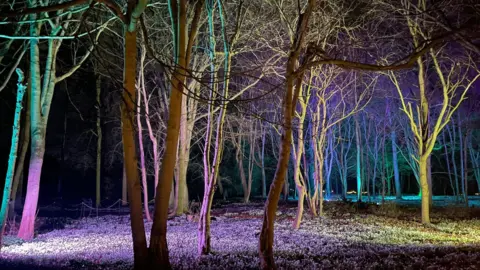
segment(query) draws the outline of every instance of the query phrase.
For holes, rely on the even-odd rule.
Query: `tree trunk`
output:
[[[32,143],[27,186],[27,192],[24,206],[22,214],[22,218],[20,226],[18,233],[18,237],[25,240],[31,240],[34,236],[34,225],[36,214],[40,184],[41,168],[42,170],[44,151],[44,143],[43,138],[38,138],[38,135],[32,134]],[[33,131],[39,127],[32,128]]]
[[[166,235],[167,229],[168,207],[168,203],[174,176],[174,169],[176,164],[180,123],[182,110],[181,109],[183,94],[183,86],[185,81],[187,65],[186,62],[186,55],[187,5],[186,0],[180,0],[178,6],[178,15],[177,20],[178,34],[178,64],[173,73],[171,81],[171,93],[169,105],[169,114],[165,142],[165,151],[163,157],[162,166],[159,177],[159,183],[156,189],[155,205],[154,210],[154,220],[151,231],[150,246],[150,252],[152,264],[163,269],[171,269]]]
[[[355,128],[356,148],[357,151],[356,156],[356,169],[357,189],[357,201],[360,202],[362,201],[362,178],[361,173],[362,175],[362,170],[361,165],[362,167],[361,160],[361,146],[360,129],[357,117],[355,117]]]
[[[211,240],[210,225],[211,219],[210,215],[212,202],[219,173],[224,144],[223,139],[223,133],[225,118],[227,107],[227,103],[223,102],[221,105],[219,114],[217,117],[215,142],[214,147],[213,160],[210,164],[210,154],[214,113],[213,108],[213,104],[209,102],[208,111],[208,115],[206,135],[203,160],[204,164],[204,193],[197,235],[197,251],[199,256],[207,254],[211,252]],[[216,90],[217,84],[215,78],[216,71],[215,64],[215,43],[213,29],[212,7],[213,6],[209,6],[209,39],[211,50],[210,56],[211,64],[211,81],[212,89],[210,93],[210,100],[216,95]],[[223,90],[221,94],[223,98],[228,98],[230,78],[231,58],[230,50],[226,44],[225,29],[222,28],[222,36],[224,40],[224,51],[225,55],[224,74],[224,81]],[[243,157],[238,155],[241,150],[241,137],[237,150],[237,156],[241,161]],[[243,165],[240,165],[240,171],[243,172]],[[219,12],[222,13],[221,6],[219,4]],[[223,17],[221,17],[222,23],[223,26]],[[227,196],[224,192],[223,197]],[[234,38],[231,45],[233,46]]]
[[[243,154],[243,148],[241,135],[239,135],[240,137],[237,142],[239,143],[235,142],[236,152],[236,159],[239,173],[241,181],[243,193],[243,202],[248,204],[250,195],[249,190],[249,185],[250,187],[249,180],[251,179],[247,179],[244,168],[243,159],[244,155]]]
[[[253,180],[253,174],[255,158],[254,154],[255,150],[254,148],[255,144],[255,139],[254,137],[256,132],[255,128],[253,132],[251,135],[250,139],[251,139],[249,143],[250,143],[249,153],[248,168],[248,184],[247,189],[248,187],[248,194],[247,201],[248,203],[251,193],[252,186]]]
[[[96,126],[97,138],[96,161],[96,207],[100,207],[101,197],[101,162],[102,140],[101,117],[101,76],[97,72],[96,77],[96,104],[97,111]]]
[[[22,219],[18,233],[18,237],[28,241],[34,237],[34,224],[37,208],[39,192],[41,171],[43,163],[43,159],[45,148],[45,128],[47,115],[43,120],[40,106],[41,102],[40,67],[38,40],[30,40],[30,77],[31,87],[28,89],[31,91],[30,95],[31,129],[31,149],[27,188],[26,198],[22,214]],[[39,27],[35,24],[30,24],[30,30],[31,36],[38,36],[39,32]],[[36,20],[36,15],[30,15],[32,20]]]
[[[13,215],[16,206],[21,205],[22,201],[23,192],[23,180],[24,164],[26,155],[30,142],[30,108],[29,103],[30,100],[28,92],[31,90],[27,89],[26,96],[27,94],[26,111],[23,121],[23,126],[21,129],[21,149],[19,157],[17,159],[17,167],[15,170],[11,195],[11,201],[13,202],[10,207],[9,215]],[[29,83],[27,88],[32,84]]]
[[[197,251],[199,255],[205,255],[211,253],[211,235],[210,231],[211,215],[211,207],[213,200],[214,190],[214,186],[207,185],[206,190],[202,203],[202,207],[200,213],[198,232],[197,237],[198,241],[197,245],[198,249]],[[210,180],[209,183],[211,184],[214,182]]]
[[[176,215],[180,215],[188,211],[188,199],[187,176],[187,172],[189,160],[189,149],[190,141],[188,137],[187,118],[187,101],[185,97],[182,101],[181,117],[180,124],[179,146],[178,161],[178,175],[176,183],[176,187],[177,193],[176,197],[175,212]]]
[[[11,193],[15,167],[17,156],[18,145],[20,129],[20,124],[22,105],[23,98],[26,88],[23,84],[23,78],[24,80],[23,72],[17,68],[17,73],[19,77],[17,85],[17,95],[15,111],[14,115],[13,128],[12,134],[11,145],[7,170],[3,192],[2,201],[0,211],[0,250],[2,246],[2,239],[8,214]]]
[[[394,173],[394,177],[396,194],[396,198],[398,199],[402,199],[401,185],[400,178],[398,163],[398,159],[397,155],[398,155],[397,151],[396,140],[396,132],[392,129],[390,136],[391,134],[392,152],[392,160]]]
[[[288,163],[290,158],[292,134],[292,120],[294,109],[293,97],[294,79],[293,74],[297,58],[292,54],[289,58],[287,65],[287,84],[286,94],[284,100],[284,134],[282,135],[280,152],[275,174],[265,205],[262,227],[259,240],[259,252],[262,269],[275,269],[273,253],[274,229],[274,224],[276,216],[276,211],[278,206],[278,202],[282,188],[285,182],[285,178],[288,168]]]
[[[265,163],[265,155],[266,131],[262,134],[262,139],[261,158],[261,164],[262,182],[262,198],[266,198],[266,182]]]
[[[140,155],[140,167],[143,191],[143,202],[144,210],[147,221],[152,221],[148,205],[148,192],[147,175],[145,161],[145,154],[143,140],[143,127],[141,119],[141,104],[142,90],[140,89],[144,87],[143,80],[144,82],[143,71],[140,71],[139,79],[141,84],[138,88],[138,94],[136,108],[137,131],[138,133],[138,143]],[[141,59],[140,69],[144,69],[144,62],[145,52],[143,52]]]
[[[134,126],[135,98],[136,91],[135,86],[136,71],[137,65],[136,31],[129,31],[125,25],[124,34],[125,39],[124,50],[124,76],[123,80],[124,90],[122,95],[123,99],[121,110],[122,136],[123,145],[124,163],[128,188],[128,199],[130,210],[130,214],[134,254],[134,269],[143,269],[146,265],[148,256],[142,209],[141,193],[142,189],[137,169],[137,161]]]
[[[430,218],[429,214],[430,204],[430,189],[428,183],[428,167],[427,169],[428,163],[428,155],[427,157],[423,155],[419,157],[419,173],[421,189],[422,196],[421,197],[421,201],[422,223],[425,224],[430,224]]]
[[[293,228],[295,229],[299,229],[302,220],[304,208],[304,201],[306,193],[305,187],[301,186],[297,186],[298,197],[297,206],[297,210],[295,219],[293,224]]]
[[[296,76],[294,75],[295,69],[300,53],[304,46],[304,36],[306,35],[308,22],[310,16],[314,5],[314,0],[309,0],[307,5],[303,14],[299,14],[299,20],[296,34],[291,47],[286,67],[286,90],[285,97],[283,101],[284,105],[283,123],[284,133],[281,140],[278,163],[273,181],[265,204],[262,227],[259,239],[259,254],[262,269],[275,269],[273,253],[274,229],[274,225],[278,203],[282,187],[284,183],[290,157],[292,137],[292,120],[299,91],[294,91]],[[297,85],[302,83],[303,78],[298,77]]]

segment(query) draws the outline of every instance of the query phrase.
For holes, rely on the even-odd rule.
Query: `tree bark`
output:
[[[23,182],[23,178],[24,166],[26,154],[28,150],[30,142],[30,100],[29,95],[30,89],[29,91],[28,87],[32,84],[28,83],[26,92],[25,94],[27,95],[26,109],[23,121],[23,126],[21,129],[21,149],[19,157],[17,159],[17,166],[15,170],[11,195],[11,199],[12,203],[9,211],[9,215],[13,215],[16,206],[21,205],[23,193],[23,188],[22,190]]]
[[[34,224],[36,213],[39,193],[41,171],[43,163],[43,157],[45,149],[45,121],[48,116],[41,116],[41,102],[42,90],[40,84],[40,65],[38,40],[30,40],[30,77],[31,87],[28,89],[32,92],[30,94],[31,128],[31,148],[29,168],[26,197],[22,215],[22,219],[18,233],[18,237],[28,241],[34,237]],[[30,32],[31,36],[38,36],[40,27],[36,24],[30,24]],[[35,20],[37,16],[31,14],[30,19]],[[51,52],[49,47],[49,54]]]
[[[428,183],[428,175],[427,177],[428,171],[428,160],[428,156],[421,156],[419,159],[419,173],[421,189],[422,194],[421,199],[421,210],[422,216],[421,214],[423,224],[430,224],[430,217],[429,213],[430,207],[430,191]]]
[[[10,199],[12,188],[12,184],[14,176],[14,172],[17,158],[18,142],[19,142],[20,124],[21,114],[23,97],[25,92],[26,87],[23,84],[24,76],[21,70],[17,69],[18,76],[16,105],[15,109],[12,134],[11,145],[8,164],[4,187],[3,192],[2,201],[0,211],[0,250],[2,246],[2,239],[8,214]]]
[[[178,175],[176,183],[176,190],[177,190],[175,206],[175,214],[180,215],[188,211],[188,205],[189,199],[188,199],[187,176],[187,172],[189,160],[190,148],[190,142],[188,134],[187,105],[187,101],[185,97],[182,101],[182,105],[180,125],[179,145],[178,162]]]
[[[126,175],[128,192],[128,200],[129,204],[133,243],[134,255],[134,269],[141,269],[145,267],[147,262],[148,254],[142,210],[141,193],[142,189],[137,169],[137,159],[135,142],[134,121],[135,104],[136,94],[135,83],[137,63],[136,59],[137,55],[136,40],[136,30],[130,32],[125,25],[124,34],[124,76],[123,81],[124,90],[122,95],[123,99],[121,110],[122,135],[124,158],[124,163]]]
[[[274,230],[274,225],[278,203],[282,187],[284,183],[290,157],[292,136],[292,120],[294,112],[294,107],[298,98],[298,91],[294,94],[294,88],[296,79],[294,74],[296,65],[299,58],[300,52],[303,48],[304,44],[304,38],[306,34],[308,22],[314,6],[314,0],[309,0],[303,15],[300,15],[300,19],[298,23],[297,32],[291,48],[286,66],[286,90],[285,97],[283,101],[284,105],[283,125],[284,133],[281,140],[279,157],[274,178],[265,204],[262,227],[259,239],[259,250],[261,269],[276,269],[273,254]],[[297,84],[301,83],[304,78],[298,78]]]
[[[180,123],[182,111],[183,87],[186,76],[187,62],[186,58],[187,48],[186,40],[187,22],[187,4],[186,0],[180,0],[177,6],[177,1],[172,1],[171,6],[175,8],[174,12],[176,19],[173,20],[178,28],[178,42],[177,46],[178,50],[178,62],[173,74],[171,81],[171,93],[169,105],[169,114],[165,142],[165,151],[163,157],[162,166],[159,176],[159,183],[156,189],[155,205],[154,210],[154,220],[151,231],[150,246],[150,257],[152,264],[163,269],[171,269],[166,235],[167,229],[168,207],[169,198],[172,187],[177,156],[179,132],[180,130]]]

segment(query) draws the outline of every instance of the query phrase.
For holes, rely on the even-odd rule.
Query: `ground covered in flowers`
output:
[[[388,202],[383,205],[336,202],[326,202],[324,218],[310,216],[307,208],[304,220],[299,230],[292,230],[292,223],[295,212],[295,203],[280,205],[275,231],[275,252],[277,266],[281,269],[480,269],[480,213],[476,207],[466,209],[459,206],[439,207],[432,210],[432,226],[426,227],[419,223],[420,213],[418,207],[400,206],[393,202]],[[0,256],[0,269],[131,269],[133,264],[132,243],[128,216],[109,216],[56,220],[60,229],[41,231],[33,241],[25,242],[7,235]],[[168,240],[172,265],[176,269],[259,269],[257,246],[262,214],[262,203],[254,204],[229,204],[214,209],[211,227],[213,254],[200,258],[196,256],[196,242],[197,224],[191,216],[176,217],[168,222]],[[146,222],[146,230],[150,230],[151,223]],[[51,218],[38,223],[52,222]]]

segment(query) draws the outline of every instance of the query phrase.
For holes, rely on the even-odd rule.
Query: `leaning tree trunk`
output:
[[[304,202],[306,195],[306,190],[304,186],[302,185],[298,185],[296,186],[297,190],[297,197],[298,195],[297,202],[297,209],[295,218],[293,224],[293,228],[295,229],[299,229],[302,220],[304,209]]]
[[[165,142],[165,149],[163,157],[162,166],[159,177],[159,183],[156,189],[155,205],[154,212],[154,220],[151,231],[150,246],[151,264],[164,269],[170,269],[169,255],[166,236],[169,199],[172,188],[175,167],[177,159],[178,141],[181,121],[183,92],[187,71],[187,65],[190,52],[197,29],[196,22],[196,17],[203,5],[203,1],[197,2],[195,13],[187,46],[187,0],[180,0],[179,3],[172,1],[171,6],[174,7],[174,16],[173,21],[178,31],[178,44],[176,44],[178,55],[178,63],[171,79],[171,92],[169,106],[169,114]]]
[[[273,247],[274,225],[280,194],[285,181],[286,172],[288,168],[288,163],[291,149],[291,137],[292,129],[291,125],[292,113],[293,79],[287,79],[287,91],[285,101],[285,113],[284,118],[285,132],[282,139],[278,163],[274,179],[270,187],[269,194],[266,201],[261,232],[259,240],[259,248],[261,264],[261,269],[274,269],[275,267],[273,255]],[[290,70],[291,74],[293,71],[294,62],[289,61]]]
[[[274,231],[274,224],[276,216],[276,212],[282,188],[284,184],[290,157],[292,137],[292,120],[296,102],[298,98],[298,91],[294,94],[294,89],[296,77],[294,73],[296,64],[299,58],[300,53],[304,46],[304,40],[307,30],[308,21],[314,5],[314,0],[309,0],[303,15],[300,15],[300,19],[298,23],[297,32],[291,48],[286,66],[286,91],[284,101],[284,115],[283,123],[284,133],[281,140],[278,163],[273,181],[265,204],[262,227],[259,239],[259,254],[262,269],[275,269],[273,253]],[[297,84],[302,82],[303,78],[299,78]]]
[[[0,250],[2,246],[2,238],[4,231],[5,226],[8,215],[9,206],[15,167],[17,156],[18,145],[20,129],[20,122],[23,98],[26,88],[23,84],[23,78],[24,80],[23,72],[19,69],[17,69],[18,78],[16,106],[14,116],[13,129],[12,136],[11,145],[8,164],[3,193],[2,201],[0,211]]]
[[[23,126],[21,129],[21,149],[19,157],[17,159],[17,166],[15,170],[11,195],[11,201],[14,202],[10,205],[9,216],[13,216],[16,205],[20,205],[22,200],[22,196],[23,176],[24,166],[26,154],[27,153],[30,141],[30,111],[28,89],[26,90],[27,97],[26,110],[25,116],[23,120]],[[27,87],[28,88],[30,84],[30,82]]]

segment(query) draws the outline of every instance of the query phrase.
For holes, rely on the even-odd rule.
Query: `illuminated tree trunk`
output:
[[[247,199],[247,203],[249,201],[249,197],[250,197],[253,180],[253,174],[255,158],[254,156],[255,146],[255,138],[256,130],[254,127],[253,133],[250,134],[249,150],[248,169],[248,176],[249,190],[248,188],[249,195]]]
[[[361,150],[361,146],[360,129],[357,117],[355,117],[355,129],[356,149],[356,170],[357,190],[357,201],[360,202],[362,201],[362,177]]]
[[[296,186],[298,197],[297,214],[293,225],[294,229],[298,229],[302,219],[304,206],[303,205],[305,196],[307,196],[307,202],[309,203],[309,207],[313,215],[317,217],[317,211],[316,209],[317,203],[319,182],[320,184],[323,179],[319,172],[323,165],[322,160],[318,158],[317,150],[315,140],[313,137],[309,141],[315,153],[313,158],[315,171],[313,179],[314,180],[313,189],[313,193],[307,189],[308,176],[305,180],[301,172],[301,160],[304,159],[304,164],[306,169],[305,152],[304,125],[307,114],[307,106],[310,100],[311,86],[313,76],[311,74],[310,76],[309,82],[304,95],[303,88],[301,79],[297,83],[295,93],[298,93],[298,101],[300,110],[296,110],[294,106],[297,123],[297,134],[296,151],[295,148],[295,143],[292,142],[293,151],[292,154],[294,163],[293,168],[294,173],[293,178]],[[303,73],[299,74],[299,78],[303,78]],[[314,129],[318,132],[318,123]],[[316,118],[314,118],[315,123]]]
[[[265,164],[265,150],[266,136],[266,132],[265,130],[262,134],[262,138],[261,157],[261,163],[262,181],[262,198],[266,198],[266,183]]]
[[[211,236],[210,232],[211,212],[211,203],[213,202],[213,198],[216,178],[215,175],[218,174],[217,165],[220,161],[216,157],[220,155],[220,151],[223,146],[219,141],[215,141],[215,146],[213,155],[215,160],[210,163],[212,138],[214,123],[214,114],[212,101],[208,103],[208,112],[203,156],[204,174],[204,191],[200,213],[197,235],[197,252],[199,256],[207,254],[211,252]],[[211,68],[210,71],[210,80],[211,90],[209,94],[209,99],[213,101],[217,94],[216,69],[214,60],[215,50],[215,43],[213,31],[213,5],[210,1],[208,6],[209,20],[209,39]],[[223,122],[219,122],[218,125],[223,125]],[[217,137],[220,135],[217,128]],[[221,114],[223,109],[222,107]]]
[[[304,122],[306,117],[307,107],[307,101],[304,100],[302,95],[303,91],[302,82],[300,79],[297,83],[295,92],[298,92],[300,108],[300,111],[295,113],[298,119],[297,128],[297,135],[296,150],[295,147],[295,143],[292,138],[292,149],[293,147],[292,155],[294,163],[293,166],[293,179],[297,190],[298,200],[297,209],[297,213],[293,225],[294,229],[298,229],[300,225],[302,219],[304,206],[304,199],[307,193],[306,185],[306,181],[301,176],[301,161],[304,154],[305,143],[304,140]],[[303,77],[303,74],[299,76]],[[306,96],[309,96],[308,92]],[[294,107],[297,104],[293,104]]]
[[[381,198],[382,204],[384,204],[385,198],[385,191],[386,193],[385,184],[385,179],[386,175],[385,170],[386,172],[385,157],[385,146],[386,138],[385,140],[385,135],[384,133],[384,138],[383,136],[381,144],[382,146],[382,160],[381,173],[382,185]],[[385,128],[384,127],[384,132],[385,132]]]
[[[136,116],[137,124],[138,140],[140,155],[140,168],[142,180],[143,202],[144,210],[147,220],[150,221],[152,220],[150,214],[148,206],[148,192],[147,175],[145,161],[145,155],[143,139],[143,127],[141,119],[141,107],[142,93],[146,92],[145,87],[144,80],[145,80],[143,71],[144,67],[144,62],[146,54],[146,51],[142,51],[142,55],[141,56],[139,77],[138,94],[136,108]]]
[[[324,187],[323,189],[324,181],[324,175],[323,168],[324,158],[324,154],[319,152],[320,156],[319,165],[318,176],[319,182],[318,187],[319,199],[318,206],[319,204],[319,209],[318,214],[321,216],[323,216],[323,211],[324,191]]]
[[[14,214],[14,210],[16,205],[21,204],[23,194],[22,193],[23,180],[24,164],[27,151],[29,147],[30,139],[30,101],[29,94],[27,94],[31,91],[27,88],[32,84],[28,83],[26,91],[27,99],[26,106],[25,110],[26,112],[23,119],[23,126],[21,129],[21,149],[20,154],[17,159],[17,166],[15,170],[11,195],[11,202],[9,213],[10,217]]]
[[[134,118],[136,94],[135,83],[137,63],[136,59],[137,55],[136,40],[136,29],[128,29],[128,26],[124,26],[124,71],[123,84],[124,88],[123,95],[123,100],[121,108],[122,138],[123,144],[124,164],[125,168],[128,192],[128,200],[129,204],[133,243],[134,255],[134,269],[142,269],[145,265],[147,261],[147,248],[142,209],[141,195],[142,189],[137,169],[137,159],[135,141],[134,122]]]
[[[419,172],[421,191],[422,192],[421,201],[422,223],[427,224],[431,223],[430,222],[429,210],[430,208],[430,190],[428,184],[428,175],[427,177],[428,171],[428,167],[427,169],[428,161],[428,156],[421,156],[419,160]]]
[[[199,256],[207,254],[211,252],[210,218],[211,207],[220,169],[220,165],[223,153],[224,141],[223,137],[224,125],[228,102],[222,101],[220,105],[216,123],[214,121],[214,111],[212,102],[209,101],[207,119],[207,129],[205,135],[205,141],[203,157],[204,169],[204,192],[197,234],[197,251]],[[242,10],[241,2],[238,7],[237,24],[229,45],[225,29],[225,23],[222,1],[217,1],[221,25],[221,32],[225,59],[224,60],[223,89],[219,96],[224,99],[229,99],[230,76],[232,57],[232,50],[238,37],[239,29],[239,21]],[[207,9],[208,15],[210,58],[210,80],[211,89],[209,98],[214,101],[217,96],[217,90],[218,84],[216,78],[217,69],[215,63],[215,56],[216,52],[213,17],[215,5],[215,1],[208,1]],[[237,158],[242,161],[241,148],[241,137],[239,137],[239,141],[237,145]],[[213,145],[213,155],[211,154],[213,130],[215,125],[215,139]],[[244,197],[247,201],[251,187],[251,182]],[[254,163],[252,150],[249,158],[253,158],[249,162]],[[243,172],[243,165],[241,162],[239,170]],[[254,149],[254,144],[252,144],[250,149]],[[214,159],[210,162],[212,155]]]
[[[295,229],[299,229],[302,219],[304,210],[304,202],[306,194],[306,188],[302,186],[297,186],[297,197],[298,195],[297,202],[297,208],[296,215],[294,220],[293,227]]]
[[[188,200],[187,176],[187,172],[189,160],[191,131],[188,130],[188,124],[187,114],[191,112],[187,112],[187,99],[186,97],[182,99],[181,113],[180,128],[178,156],[177,167],[178,172],[176,180],[176,184],[175,209],[175,214],[180,215],[188,211]]]
[[[309,0],[303,15],[300,15],[300,19],[298,23],[297,31],[290,50],[286,66],[286,89],[284,101],[283,127],[284,131],[281,141],[278,162],[274,178],[265,204],[262,227],[259,239],[259,252],[261,267],[263,269],[275,269],[273,253],[274,231],[274,225],[278,203],[282,187],[284,183],[291,151],[292,131],[292,120],[299,91],[294,92],[295,82],[301,85],[303,78],[298,78],[294,75],[295,67],[300,55],[300,53],[304,46],[304,40],[307,30],[308,21],[314,5],[314,0]]]
[[[26,88],[23,84],[23,78],[24,80],[23,72],[19,69],[17,69],[17,73],[19,77],[17,85],[17,95],[15,111],[14,116],[12,138],[6,177],[4,186],[1,206],[0,211],[0,249],[2,246],[2,239],[8,214],[11,193],[15,167],[17,156],[18,145],[20,129],[20,124],[22,105],[23,98]]]
[[[469,131],[466,131],[464,140],[463,141],[463,152],[464,168],[463,172],[464,176],[464,198],[465,206],[467,207],[469,206],[468,191],[468,166],[467,151],[467,147],[468,135]]]
[[[197,246],[199,255],[205,255],[211,253],[211,243],[210,224],[211,218],[210,216],[215,186],[218,178],[219,170],[223,148],[223,128],[226,112],[226,104],[224,103],[221,108],[217,119],[216,128],[216,133],[213,157],[211,169],[208,165],[205,169],[205,174],[208,178],[205,179],[204,189],[204,193],[201,210],[197,236],[198,242]],[[225,82],[224,90],[221,96],[228,97],[229,78]],[[207,148],[210,148],[210,139],[207,137],[206,147],[204,155],[209,155]],[[210,128],[214,126],[212,120],[213,114],[209,116],[209,124]],[[230,71],[230,59],[228,59],[227,73]],[[211,133],[208,129],[207,132],[207,136],[211,136]],[[204,163],[209,157],[204,156]],[[243,171],[243,168],[238,168],[242,171]]]
[[[40,181],[41,171],[43,163],[43,157],[45,149],[45,128],[47,115],[43,116],[46,120],[42,119],[40,103],[41,105],[41,100],[42,92],[40,84],[40,65],[38,40],[30,40],[30,83],[31,81],[30,93],[31,127],[31,150],[26,197],[22,214],[22,219],[18,233],[18,237],[28,241],[34,237],[34,224],[36,213],[38,200]],[[36,24],[31,24],[30,29],[31,36],[39,36],[39,26]],[[34,21],[36,18],[36,14],[29,17]],[[49,55],[51,52],[51,48],[49,48]]]
[[[377,194],[376,191],[376,181],[378,165],[379,154],[380,148],[379,150],[379,145],[378,141],[379,141],[378,127],[376,126],[375,125],[375,130],[376,134],[374,136],[374,144],[372,153],[373,165],[372,185],[372,194],[375,201],[375,199]]]
[[[342,187],[342,199],[346,199],[348,188],[347,180],[348,172],[348,157],[351,147],[352,143],[351,134],[351,125],[347,121],[347,124],[343,126],[346,133],[342,133],[342,126],[339,122],[339,133],[340,137],[344,138],[340,144],[340,149],[337,154],[335,158],[336,158],[336,162],[341,181]]]
[[[286,95],[284,100],[285,104],[284,111],[284,133],[282,136],[280,153],[275,176],[270,188],[265,207],[261,232],[259,242],[259,248],[261,264],[261,269],[275,269],[273,254],[273,248],[274,224],[278,202],[283,185],[284,185],[286,173],[288,169],[288,163],[290,155],[292,134],[292,126],[291,126],[293,110],[293,97],[294,79],[292,75],[294,71],[295,64],[297,56],[293,54],[290,55],[287,65],[287,84]]]
[[[140,72],[140,79],[139,98],[143,98],[143,102],[145,113],[145,120],[147,127],[149,138],[152,144],[153,158],[154,167],[153,165],[154,172],[153,177],[154,175],[154,198],[156,193],[156,188],[158,184],[158,176],[159,172],[160,164],[158,153],[158,143],[157,138],[154,133],[151,123],[151,117],[154,117],[150,114],[149,101],[149,97],[147,93],[145,85],[144,72],[144,63],[147,50],[146,47],[145,41],[141,43],[142,50],[142,54],[141,63],[142,61]],[[146,203],[148,204],[148,199]],[[146,194],[148,195],[148,191]]]
[[[52,101],[56,84],[72,75],[82,64],[86,60],[93,49],[93,44],[89,49],[82,59],[67,72],[60,76],[56,76],[56,58],[58,51],[63,39],[53,39],[54,36],[65,36],[65,29],[68,29],[70,20],[68,20],[60,26],[60,22],[56,20],[56,23],[48,35],[52,38],[48,40],[47,53],[42,76],[40,72],[40,54],[38,40],[34,38],[39,36],[42,22],[30,23],[30,35],[32,38],[30,41],[30,80],[31,84],[30,103],[31,113],[30,117],[31,123],[31,151],[26,198],[22,215],[22,219],[18,233],[18,237],[27,240],[32,239],[34,232],[34,224],[38,201],[41,173],[45,149],[46,128]],[[37,18],[37,14],[30,14],[30,20],[34,22]],[[33,7],[38,3],[35,1],[29,2],[29,7]],[[99,35],[105,28],[103,28],[97,32],[96,40],[98,39]],[[43,85],[41,86],[41,77],[43,77]],[[67,18],[71,18],[71,13]]]
[[[183,93],[191,50],[198,30],[198,22],[204,1],[199,1],[195,6],[195,12],[191,28],[190,34],[187,42],[187,0],[182,0],[178,1],[172,0],[168,3],[172,10],[172,15],[173,29],[176,29],[178,34],[178,42],[175,42],[178,54],[178,62],[171,79],[171,92],[169,106],[169,116],[167,124],[167,129],[165,141],[165,150],[162,161],[162,166],[159,177],[159,183],[156,189],[154,220],[151,231],[150,246],[150,252],[153,265],[165,269],[171,269],[170,265],[166,235],[167,228],[168,208],[168,203],[172,185],[177,158],[179,136],[181,121]]]
[[[325,159],[325,163],[326,175],[325,179],[326,185],[326,191],[327,199],[331,197],[332,187],[331,178],[331,174],[333,165],[334,155],[334,144],[333,146],[334,135],[332,131],[329,133],[327,146],[326,153],[328,155]],[[319,214],[322,215],[322,213]]]
[[[395,188],[396,192],[396,196],[397,200],[402,198],[401,186],[399,170],[398,165],[398,159],[396,133],[393,129],[393,126],[390,135],[391,135],[392,151],[392,162],[394,173]]]

